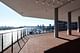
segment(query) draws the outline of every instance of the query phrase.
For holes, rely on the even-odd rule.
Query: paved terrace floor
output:
[[[54,34],[52,33],[39,34],[34,36],[33,35],[28,37],[29,39],[19,53],[78,53],[79,52],[80,53],[79,48],[80,50],[80,33],[79,33],[76,31],[72,31],[72,35],[67,35],[66,31],[62,31],[60,32],[59,33],[59,37],[58,38],[54,38]],[[18,46],[17,43],[14,47],[14,53],[18,53],[15,51],[18,51]],[[3,52],[6,53],[10,53],[9,49],[7,52]],[[22,45],[21,42],[20,44]]]

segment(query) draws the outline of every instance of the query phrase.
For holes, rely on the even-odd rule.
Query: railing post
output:
[[[17,42],[18,40],[18,29],[17,31]]]
[[[23,28],[22,30],[22,39],[23,37]]]
[[[21,31],[21,40],[22,38],[22,29]]]
[[[27,35],[29,35],[28,32],[28,28],[27,31]]]
[[[27,30],[27,36],[28,34],[28,28]]]
[[[3,33],[2,35],[2,53],[3,53]]]
[[[13,33],[12,31],[11,41],[12,45],[11,49],[11,53],[13,53]]]
[[[27,28],[26,30],[26,37],[27,35]]]
[[[25,37],[26,35],[26,29],[24,29]]]

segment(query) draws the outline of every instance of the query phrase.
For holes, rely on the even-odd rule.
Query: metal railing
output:
[[[5,51],[9,48],[11,47],[11,52],[9,53],[13,53],[14,52],[13,49],[14,51],[13,46],[16,42],[20,42],[18,41],[22,39],[26,36],[29,36],[30,32],[29,30],[32,30],[32,27],[31,29],[27,28],[18,28],[20,29],[16,29],[4,31],[0,32],[0,53],[4,53],[4,51]],[[37,34],[42,34],[40,33],[34,33]],[[19,53],[21,49],[20,49],[18,53]],[[42,33],[44,33],[43,31]],[[33,35],[32,33],[31,35]],[[47,31],[46,32],[47,34]]]
[[[28,34],[27,29],[23,28],[21,28],[19,29],[10,30],[6,31],[0,32],[0,53],[2,53],[10,47],[11,47],[11,53],[13,53],[13,44],[16,44],[14,43],[21,39]]]

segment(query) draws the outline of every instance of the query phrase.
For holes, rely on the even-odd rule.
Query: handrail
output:
[[[20,29],[16,29],[6,30],[0,31],[0,34],[4,34],[9,33],[13,31],[14,32],[15,31],[25,29],[23,28],[18,28]]]

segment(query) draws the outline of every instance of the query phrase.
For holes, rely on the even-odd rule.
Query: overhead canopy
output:
[[[54,8],[46,6],[36,3],[35,4],[35,0],[1,0],[2,2],[10,7],[23,16],[28,17],[34,17],[41,18],[50,19],[54,19]],[[61,6],[61,8],[59,8],[59,19],[61,20],[65,20],[66,22],[67,18],[67,14],[68,12],[73,10],[79,8],[80,8],[79,4],[80,6],[80,0],[74,0],[73,2],[69,3],[65,2],[64,4],[63,4],[64,6]],[[79,14],[80,10],[79,9],[77,10],[76,11],[72,13],[72,18],[73,16],[72,20],[75,20],[73,21],[77,20],[76,16],[77,18],[80,14],[80,12]],[[54,5],[55,7],[59,7],[61,5]],[[66,3],[68,4],[65,5],[64,5]],[[64,0],[66,1],[68,0]]]

